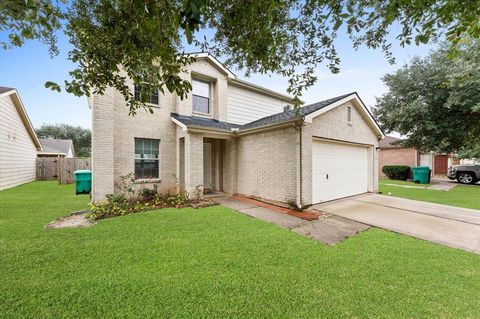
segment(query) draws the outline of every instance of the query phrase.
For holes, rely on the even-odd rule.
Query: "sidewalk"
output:
[[[337,216],[333,216],[328,214],[320,214],[316,212],[299,212],[284,208],[268,204],[253,199],[237,196],[232,197],[219,197],[212,199],[220,204],[244,214],[273,224],[293,231],[297,233],[314,239],[330,245],[333,245],[355,235],[360,232],[367,230],[370,226],[354,221]],[[317,218],[312,220],[314,214]]]

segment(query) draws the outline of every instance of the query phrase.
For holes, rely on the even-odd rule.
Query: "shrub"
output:
[[[383,166],[382,171],[388,178],[395,180],[406,180],[409,178],[410,174],[410,167],[405,165],[387,165]]]
[[[141,196],[144,201],[150,201],[154,200],[157,195],[157,192],[154,190],[147,188],[143,188],[141,192]]]

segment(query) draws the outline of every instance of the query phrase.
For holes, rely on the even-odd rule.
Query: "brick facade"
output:
[[[378,144],[377,137],[358,111],[353,110],[353,124],[346,124],[347,104],[339,106],[319,116],[310,123],[293,123],[280,127],[239,135],[205,131],[199,132],[190,131],[172,121],[171,112],[187,115],[203,116],[226,121],[228,81],[227,75],[206,60],[201,60],[191,65],[182,76],[189,79],[193,77],[211,81],[211,111],[209,115],[196,114],[192,112],[192,102],[190,97],[183,100],[168,92],[159,96],[159,106],[153,108],[154,114],[139,110],[136,116],[130,116],[122,95],[112,89],[107,90],[103,96],[96,95],[90,100],[93,118],[92,153],[93,187],[92,200],[97,201],[103,199],[108,194],[117,191],[115,184],[121,176],[134,172],[135,138],[159,139],[160,143],[160,166],[158,179],[142,181],[137,184],[137,188],[156,187],[161,192],[185,191],[191,194],[204,185],[204,143],[210,143],[212,151],[212,189],[232,194],[238,193],[276,202],[288,203],[293,206],[305,206],[311,204],[312,196],[312,141],[314,137],[321,137],[363,143],[371,146],[373,151]],[[376,152],[370,151],[372,173],[369,190],[376,191]]]
[[[388,148],[384,149],[380,149],[379,153],[378,170],[379,176],[385,177],[382,171],[383,166],[388,165],[406,165],[412,167],[417,166],[417,151],[413,148]]]

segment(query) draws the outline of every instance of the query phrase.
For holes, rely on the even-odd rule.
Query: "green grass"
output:
[[[480,186],[458,185],[449,191],[443,191],[415,188],[407,188],[403,187],[386,185],[387,184],[409,185],[416,186],[424,186],[422,185],[411,182],[388,180],[383,179],[379,181],[379,189],[384,195],[389,193],[392,196],[435,203],[453,206],[475,209],[480,210]]]
[[[43,227],[54,218],[85,207],[88,201],[86,196],[74,196],[72,186],[60,186],[50,182],[37,182],[0,192],[0,312],[2,318],[223,318],[229,317],[244,318],[374,318],[423,318],[428,317],[443,318],[478,317],[480,313],[480,256],[376,229],[372,229],[333,247],[327,246],[284,229],[253,219],[220,206],[200,210],[186,209],[167,209],[102,220],[94,228],[49,230]]]

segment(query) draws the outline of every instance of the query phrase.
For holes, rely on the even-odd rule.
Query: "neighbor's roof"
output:
[[[398,138],[391,136],[385,136],[385,138],[379,141],[379,147],[382,149],[386,149],[391,148],[389,149],[398,148],[403,148],[402,144],[401,146],[401,141],[404,141],[400,138]]]
[[[0,86],[0,94],[2,94],[16,89],[13,88],[7,87],[4,87]]]
[[[0,98],[3,98],[5,96],[9,96],[11,99],[19,116],[20,116],[21,120],[37,150],[41,150],[41,145],[26,111],[25,107],[16,89],[14,88],[0,86]]]
[[[355,93],[349,93],[306,106],[300,107],[300,110],[291,109],[286,111],[262,118],[258,120],[242,125],[235,124],[227,122],[224,122],[213,119],[191,116],[186,116],[175,113],[170,113],[173,119],[187,126],[193,126],[217,129],[228,131],[234,129],[238,129],[239,131],[286,122],[294,121],[334,103]]]
[[[47,139],[42,138],[41,137],[40,142],[42,146],[42,151],[37,153],[42,154],[55,154],[68,155],[71,146],[73,150],[73,144],[72,140],[59,139],[45,138]]]

